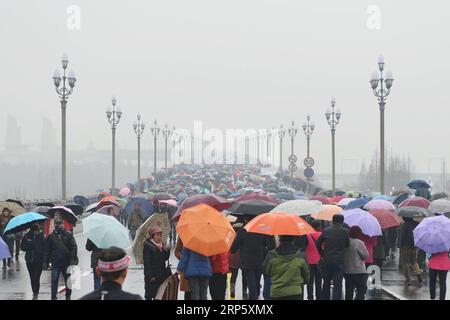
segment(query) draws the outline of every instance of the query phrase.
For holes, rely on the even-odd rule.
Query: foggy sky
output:
[[[60,108],[51,77],[65,51],[70,57],[69,67],[75,70],[78,80],[68,103],[68,148],[85,149],[91,140],[98,149],[110,149],[111,132],[106,120],[105,111],[114,93],[124,113],[117,132],[117,140],[120,145],[136,145],[132,124],[139,111],[148,126],[155,118],[161,123],[192,129],[194,120],[204,120],[204,128],[264,128],[289,124],[292,119],[300,126],[309,111],[316,125],[310,152],[316,160],[316,170],[331,172],[331,137],[324,115],[333,95],[344,116],[337,128],[337,170],[341,169],[341,161],[349,161],[343,168],[349,172],[358,172],[362,159],[369,159],[379,143],[379,110],[368,81],[381,52],[385,56],[386,68],[392,70],[395,80],[386,107],[386,137],[387,149],[401,155],[410,154],[418,171],[440,171],[439,163],[430,158],[450,157],[450,149],[445,145],[448,139],[450,52],[448,41],[450,2],[442,0],[427,1],[385,0],[308,1],[292,0],[170,0],[96,1],[78,0],[67,1],[42,0],[38,1],[0,1],[0,129],[5,128],[8,115],[16,117],[21,128],[23,143],[40,147],[43,118],[49,118],[57,129],[59,145]],[[66,10],[71,4],[81,7],[81,30],[69,30],[66,25],[68,16]],[[381,10],[381,30],[369,30],[366,25],[369,15],[366,11],[369,5],[378,5]],[[306,151],[306,141],[300,127],[295,147],[301,159]],[[151,134],[147,128],[142,142],[151,148]],[[1,150],[5,145],[3,129],[0,138]]]

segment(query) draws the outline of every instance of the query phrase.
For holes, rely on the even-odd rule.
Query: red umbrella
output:
[[[420,197],[415,197],[407,199],[400,204],[399,207],[404,207],[411,206],[420,207],[426,209],[430,206],[431,202],[424,198]]]
[[[373,211],[369,211],[378,221],[382,229],[388,229],[386,228],[397,227],[401,225],[402,220],[398,215],[393,212],[389,210],[371,210]]]
[[[320,196],[314,196],[309,199],[311,200],[317,200],[321,202],[323,204],[331,204],[328,198]]]
[[[345,198],[344,196],[336,195],[336,196],[329,198],[328,199],[329,202],[335,204],[336,204],[340,201]]]
[[[277,205],[281,202],[279,200],[271,196],[259,193],[251,193],[241,196],[234,201],[236,202],[240,202],[250,200],[262,200],[273,203],[273,204]]]
[[[214,208],[219,211],[230,208],[232,204],[231,202],[219,196],[212,194],[196,194],[184,200],[180,207],[175,214],[172,219],[176,221],[180,218],[182,211],[188,208],[195,206],[199,204],[206,204]]]

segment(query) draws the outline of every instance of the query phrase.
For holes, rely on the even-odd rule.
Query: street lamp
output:
[[[283,171],[282,166],[283,156],[282,147],[283,139],[285,136],[285,130],[283,129],[283,125],[281,124],[279,129],[278,134],[280,141],[280,164],[279,168],[280,174],[280,178],[284,177],[283,176]]]
[[[334,96],[331,100],[332,109],[327,109],[327,110],[325,114],[327,121],[330,126],[332,138],[332,186],[333,196],[335,196],[335,132],[341,116],[341,112],[338,108],[335,112],[335,101]]]
[[[169,137],[171,136],[172,132],[168,127],[168,126],[166,123],[165,126],[163,130],[162,129],[162,134],[165,140],[165,169],[167,175],[167,142]]]
[[[151,132],[153,136],[154,140],[154,174],[155,180],[156,182],[157,172],[157,138],[160,132],[160,128],[157,126],[157,122],[155,119],[154,124],[154,125],[155,126],[151,127]]]
[[[267,128],[266,131],[266,141],[267,145],[266,148],[267,160],[270,164],[270,147],[269,149],[270,139],[272,134],[270,130],[270,129]]]
[[[172,161],[174,170],[176,165],[175,161],[176,157],[175,153],[176,145],[176,141],[178,137],[178,135],[176,131],[176,128],[177,127],[173,126],[172,133],[172,142],[173,140],[172,151],[173,149],[172,154],[173,159]]]
[[[292,121],[291,126],[292,127],[288,128],[288,132],[291,139],[291,154],[294,154],[294,141],[296,136],[298,132],[298,128],[294,126],[294,121]]]
[[[390,94],[390,90],[392,86],[393,82],[393,77],[391,71],[387,71],[385,77],[383,76],[384,66],[384,57],[380,54],[378,61],[378,68],[379,70],[372,73],[370,82],[375,96],[379,100],[380,120],[380,190],[381,194],[384,194],[385,188],[385,158],[384,135],[384,119],[385,103],[386,97]]]
[[[115,96],[113,96],[112,99],[112,108],[108,105],[106,112],[107,119],[111,126],[112,132],[112,186],[111,193],[113,193],[115,189],[115,137],[116,129],[121,118],[122,114],[121,108],[118,106],[116,107],[117,100]]]
[[[307,140],[307,158],[311,157],[310,156],[310,140],[314,130],[315,126],[314,122],[311,121],[311,117],[310,114],[307,114],[306,118],[306,122],[303,123],[302,127]],[[308,194],[309,190],[310,182],[310,178],[307,178],[307,182],[306,191]]]
[[[141,152],[140,143],[141,137],[145,128],[145,123],[141,122],[141,116],[139,113],[137,116],[137,122],[134,122],[133,125],[134,132],[136,133],[138,146],[138,183],[140,186],[141,176],[141,166],[140,162],[141,156]]]
[[[61,107],[62,115],[62,133],[61,137],[62,143],[62,161],[61,165],[62,173],[61,177],[62,181],[62,200],[66,200],[66,115],[67,99],[72,93],[75,85],[76,79],[74,71],[70,70],[66,77],[66,72],[69,62],[67,54],[63,54],[62,60],[61,60],[63,71],[62,78],[60,72],[57,68],[52,76],[57,93],[60,98]]]

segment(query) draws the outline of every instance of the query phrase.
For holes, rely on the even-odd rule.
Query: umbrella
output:
[[[399,195],[393,200],[393,204],[397,206],[401,204],[404,201],[409,198],[410,195],[407,193],[403,193]]]
[[[0,236],[0,259],[7,259],[11,258],[11,254],[8,246]]]
[[[391,201],[392,199],[393,198],[387,195],[378,195],[373,197],[372,196],[372,200],[380,200]]]
[[[408,183],[407,186],[411,189],[415,189],[424,188],[429,189],[430,187],[430,186],[427,182],[423,180],[415,179]]]
[[[255,216],[264,213],[270,212],[276,205],[270,202],[263,200],[253,199],[255,200],[248,200],[236,203],[232,206],[230,210],[232,215],[250,215]]]
[[[40,213],[42,214],[46,214],[51,208],[52,207],[44,206],[36,206],[38,207],[34,207],[31,211],[32,212]]]
[[[390,210],[395,211],[396,207],[390,202],[385,200],[380,200],[382,199],[378,200],[373,200],[369,201],[365,206],[364,204],[364,209],[369,210]]]
[[[16,216],[26,213],[26,209],[20,205],[14,202],[5,201],[1,201],[0,204],[0,214],[4,208],[8,208],[11,212],[11,215]]]
[[[122,198],[120,198],[116,199],[116,200],[120,205],[122,209],[125,207],[128,202],[127,200]]]
[[[99,204],[99,202],[95,203],[94,203],[90,205],[86,208],[86,212],[94,212]]]
[[[398,215],[389,210],[371,210],[373,211],[369,211],[378,221],[382,229],[385,229],[393,227],[397,227],[401,225],[402,220]]]
[[[135,195],[134,195],[130,198],[133,199],[138,199],[149,200],[150,197],[149,196],[145,194],[140,193]]]
[[[278,193],[277,192],[276,197],[283,200],[294,200],[296,199],[294,195],[292,193],[284,192],[280,192],[282,193]]]
[[[448,194],[447,194],[443,192],[438,192],[440,193],[435,193],[433,194],[431,199],[432,201],[435,200],[441,199],[448,198]]]
[[[399,206],[400,207],[410,207],[408,206],[420,207],[426,209],[430,206],[431,202],[426,199],[419,197],[412,197],[402,202]]]
[[[126,187],[122,188],[119,192],[119,194],[123,197],[125,197],[129,195],[131,191],[130,188]]]
[[[189,195],[188,194],[184,192],[181,192],[177,195],[176,200],[178,201],[182,201],[189,197]]]
[[[450,212],[450,200],[446,199],[439,199],[431,202],[430,206],[428,208],[431,212],[431,213],[435,214],[439,213],[441,214]]]
[[[140,209],[142,210],[143,216],[144,218],[148,218],[151,214],[155,212],[155,210],[153,206],[150,202],[150,201],[140,198],[132,198],[127,204],[123,210],[123,215],[124,217],[128,217],[133,211],[136,204],[140,205]]]
[[[317,200],[321,202],[321,203],[325,205],[326,203],[326,205],[330,204],[330,200],[329,202],[328,198],[320,196],[314,196],[309,199],[311,200]]]
[[[115,217],[118,217],[120,214],[120,208],[114,205],[106,205],[96,210],[97,213],[105,214],[107,215],[111,215]],[[111,214],[109,213],[110,209],[112,211]]]
[[[345,194],[345,196],[351,198],[355,198],[359,196],[360,194],[359,192],[351,191],[347,191]]]
[[[42,206],[53,207],[56,205],[50,202],[42,202],[40,203],[39,203],[35,206]]]
[[[72,210],[63,206],[56,206],[52,208],[46,213],[52,218],[54,218],[55,214],[57,211],[61,213],[61,217],[69,223],[73,225],[75,225],[78,220],[78,219],[74,213],[73,214]]]
[[[344,223],[350,226],[359,226],[364,234],[370,237],[381,236],[382,232],[380,224],[376,218],[368,212],[358,208],[355,209],[347,210],[342,213],[344,216]]]
[[[24,205],[23,204],[20,200],[8,199],[4,201],[9,202],[15,203],[24,208]]]
[[[129,236],[129,231],[114,217],[98,213],[94,213],[82,221],[83,227],[83,231],[87,238],[91,240],[98,248],[108,248],[113,246],[122,248],[123,249],[127,249],[131,244]]]
[[[270,202],[276,205],[280,203],[281,202],[277,199],[271,196],[259,193],[248,193],[250,194],[243,195],[239,197],[234,201],[236,202],[240,202],[250,200],[263,200],[269,202]]]
[[[308,223],[298,216],[287,213],[281,212],[274,212],[260,215],[249,222],[244,228],[249,232],[270,235],[272,236],[277,235],[286,235],[299,236],[307,234],[316,232]]]
[[[168,206],[177,207],[177,203],[176,200],[171,199],[169,200],[161,200],[160,203],[168,205]]]
[[[231,207],[231,202],[221,197],[215,195],[209,194],[208,195],[204,194],[196,194],[184,200],[181,205],[177,212],[172,219],[177,220],[180,218],[182,211],[186,209],[197,205],[202,203],[210,206],[214,208],[219,211],[222,211]]]
[[[224,198],[228,197],[228,192],[224,191],[220,191],[215,194],[221,197],[225,197]]]
[[[102,198],[99,202],[100,203],[115,201],[117,200],[117,197],[115,196],[106,196]]]
[[[176,229],[183,244],[186,248],[205,256],[211,256],[227,252],[229,251],[236,235],[234,229],[223,214],[211,206],[204,204],[200,204],[184,210],[182,215],[177,225]]]
[[[423,218],[430,217],[432,216],[431,212],[427,209],[426,209],[419,207],[410,206],[408,207],[401,207],[396,209],[396,213],[401,217],[406,218]]]
[[[167,200],[174,199],[174,197],[167,193],[163,193],[159,192],[161,193],[155,193],[151,198],[151,200]]]
[[[33,223],[34,224],[37,221],[41,222],[47,219],[48,218],[38,213],[33,212],[29,212],[15,217],[11,219],[4,230],[3,234],[13,234],[29,229]]]
[[[117,201],[111,200],[109,201],[99,202],[96,208],[97,210],[105,206],[109,206],[111,205],[115,206],[120,209],[122,209],[122,207],[120,203]]]
[[[320,212],[322,208],[322,202],[315,200],[291,200],[280,204],[269,212],[283,212],[299,216],[303,216],[308,215],[315,214]]]
[[[75,203],[81,205],[82,207],[86,207],[88,206],[90,202],[86,197],[79,195],[78,195],[74,197],[73,200]]]
[[[337,203],[338,206],[345,207],[351,202],[356,199],[354,198],[345,198],[341,200]]]
[[[318,220],[332,221],[332,217],[337,214],[342,214],[343,209],[336,205],[331,205],[327,204],[329,205],[324,205],[323,204],[322,209],[319,213],[315,214],[312,214],[311,217]]]
[[[104,191],[100,193],[98,197],[98,200],[100,200],[105,197],[109,196],[113,196],[111,194],[105,191]]]
[[[84,211],[83,207],[78,204],[74,203],[67,203],[63,205],[63,206],[72,210],[75,215],[82,215]]]
[[[450,251],[450,219],[444,216],[438,216],[434,217],[426,218],[413,230],[414,240],[415,246],[430,254]]]
[[[357,208],[361,208],[370,201],[368,198],[359,198],[357,199],[352,201],[346,206],[346,210],[354,209]]]
[[[328,198],[329,202],[335,204],[336,204],[340,201],[345,198],[344,196],[340,195],[335,195],[334,197]]]

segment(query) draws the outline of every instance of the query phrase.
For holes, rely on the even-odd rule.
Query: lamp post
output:
[[[167,148],[168,138],[171,136],[172,132],[168,127],[168,126],[166,123],[165,126],[163,130],[162,129],[162,134],[165,140],[165,169],[167,175]]]
[[[267,144],[266,148],[267,162],[271,163],[270,162],[270,145],[269,147],[270,143],[271,133],[270,129],[266,129],[266,144]]]
[[[62,113],[62,118],[61,125],[62,123],[61,138],[62,153],[61,162],[61,168],[62,172],[61,176],[62,182],[62,186],[61,190],[62,194],[62,200],[66,200],[66,113],[67,101],[68,97],[72,94],[75,84],[76,80],[74,71],[70,70],[66,76],[66,71],[69,63],[67,54],[63,54],[61,64],[62,62],[63,73],[62,78],[60,72],[57,68],[53,75],[53,79],[57,94],[60,98],[61,109]]]
[[[307,140],[307,158],[311,157],[310,156],[310,140],[314,130],[315,126],[314,122],[311,121],[311,117],[310,114],[307,114],[306,121],[302,126],[303,130]],[[306,190],[307,194],[309,192],[310,184],[310,178],[307,178],[307,183]]]
[[[137,122],[134,122],[133,125],[134,132],[135,132],[137,137],[138,153],[138,183],[140,186],[141,176],[141,161],[140,163],[141,155],[141,150],[140,145],[141,137],[145,128],[145,123],[141,122],[141,116],[139,113],[137,116]]]
[[[292,121],[291,126],[292,127],[288,128],[288,132],[291,139],[291,154],[294,154],[294,141],[296,136],[298,132],[298,128],[294,126],[294,121]]]
[[[373,71],[370,82],[373,92],[379,103],[380,117],[380,191],[383,195],[385,191],[385,154],[384,137],[385,133],[384,124],[384,119],[385,103],[386,97],[390,94],[390,90],[392,86],[393,82],[393,77],[391,71],[387,71],[385,76],[383,75],[384,67],[384,57],[380,54],[378,61],[378,71]]]
[[[154,125],[155,126],[151,127],[151,132],[153,136],[154,140],[154,176],[156,180],[157,174],[157,138],[160,132],[160,128],[157,126],[157,122],[155,119],[154,124]]]
[[[260,132],[258,129],[257,133],[257,137],[256,135],[257,141],[257,165],[258,167],[261,166],[260,157]]]
[[[333,196],[335,196],[335,132],[341,116],[341,113],[339,109],[335,110],[335,101],[334,96],[331,100],[331,101],[332,108],[327,110],[325,114],[327,121],[330,126],[332,139],[332,186]]]
[[[177,135],[176,128],[177,127],[173,126],[172,137],[172,143],[173,141],[172,148],[172,154],[173,159],[172,161],[174,170],[176,166],[175,158],[176,159],[175,151],[176,147],[176,141],[178,137]]]
[[[107,119],[111,126],[112,132],[112,186],[111,193],[114,193],[115,187],[115,137],[116,129],[120,121],[122,114],[121,108],[118,106],[116,107],[117,100],[115,96],[113,96],[112,99],[112,108],[108,106],[106,111]]]
[[[281,124],[279,129],[278,134],[280,141],[280,164],[279,168],[280,174],[280,178],[284,177],[283,176],[283,170],[282,166],[283,158],[283,150],[282,146],[283,142],[283,138],[285,137],[285,130],[283,129],[283,125]]]

